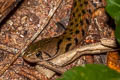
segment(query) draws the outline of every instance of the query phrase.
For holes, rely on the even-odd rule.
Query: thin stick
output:
[[[29,40],[28,41],[25,45],[25,47],[16,54],[13,58],[10,63],[5,66],[0,72],[0,76],[2,76],[3,73],[14,63],[21,54],[24,54],[24,52],[27,48],[27,46],[31,43],[40,35],[43,30],[40,29],[42,28],[39,28],[32,38]],[[44,20],[42,25],[40,26],[44,28],[43,29],[46,27],[53,16],[55,12],[62,2],[64,0],[59,0],[57,4],[58,5],[54,5],[56,6],[52,9],[50,11],[47,18]]]
[[[23,0],[3,0],[0,6],[0,24],[4,18],[15,8],[18,3],[22,1]]]
[[[42,66],[55,72],[59,74],[63,74],[66,70],[65,69],[61,67],[57,67],[50,64],[46,61],[44,61],[36,63],[40,66]]]

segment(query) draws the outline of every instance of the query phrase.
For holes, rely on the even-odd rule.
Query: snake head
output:
[[[47,60],[51,58],[54,54],[56,50],[56,47],[55,40],[49,39],[44,39],[46,40],[41,40],[31,44],[32,45],[29,45],[27,49],[26,49],[24,54],[23,55],[24,60],[31,63],[35,63],[39,62],[43,60]]]
[[[23,58],[25,61],[32,63],[36,63],[42,60],[42,52],[41,51],[37,52],[35,51],[33,52],[26,50],[27,52],[24,53]]]

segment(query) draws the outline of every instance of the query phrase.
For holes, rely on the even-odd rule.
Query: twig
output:
[[[15,8],[18,3],[22,1],[23,0],[3,0],[2,2],[4,3],[1,3],[0,8],[0,24],[4,18]]]
[[[55,72],[59,74],[63,74],[66,70],[61,67],[57,67],[50,64],[46,61],[44,61],[36,63],[40,66],[42,66]]]
[[[25,47],[16,54],[13,58],[10,63],[5,66],[0,72],[0,76],[2,76],[3,73],[14,63],[21,54],[24,54],[24,52],[29,44],[33,42],[39,35],[39,33],[40,35],[43,30],[40,29],[42,28],[39,28],[32,38],[29,40],[28,41],[25,45]],[[57,5],[54,5],[56,6],[52,9],[50,11],[47,18],[44,20],[42,25],[41,26],[43,29],[47,26],[52,17],[57,9],[59,7],[63,0],[59,0]]]

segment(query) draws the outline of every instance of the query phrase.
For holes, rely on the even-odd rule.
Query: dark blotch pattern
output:
[[[73,32],[73,29],[70,29],[70,32]]]
[[[79,25],[78,22],[75,26],[76,27],[80,26]]]
[[[75,43],[77,46],[78,42],[78,39],[76,38],[74,38]]]
[[[88,11],[91,15],[92,11],[89,9],[88,10]]]
[[[57,49],[56,53],[57,53],[60,47],[60,43],[61,44],[63,40],[61,39],[60,39],[57,44]]]
[[[80,14],[79,12],[78,17],[81,17],[81,13]]]
[[[65,48],[65,52],[66,52],[71,48],[69,47],[73,44],[69,43],[68,43]]]
[[[85,34],[85,32],[82,28],[82,32],[81,30],[82,34],[83,37]]]
[[[82,10],[82,13],[85,14],[85,10]]]
[[[87,6],[88,2],[89,1],[84,1],[84,5],[85,3]]]
[[[71,37],[68,37],[67,40],[70,41],[71,39]]]
[[[83,21],[81,20],[80,19],[80,24],[83,25]]]
[[[79,34],[79,32],[81,31],[77,30],[76,29],[75,34]]]
[[[77,3],[75,0],[73,3],[73,7],[76,7]]]
[[[70,26],[73,26],[73,22],[72,23],[71,21]]]
[[[87,18],[85,19],[87,24],[89,24],[90,23],[88,19]]]
[[[76,8],[76,13],[80,11],[78,10],[80,9]]]
[[[73,17],[75,17],[75,13],[73,13]]]
[[[79,19],[75,18],[75,22],[77,22],[77,20]]]
[[[81,7],[84,5],[81,3],[80,6]]]

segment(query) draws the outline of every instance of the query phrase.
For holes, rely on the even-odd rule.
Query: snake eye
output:
[[[42,54],[41,50],[40,52],[39,50],[36,54],[36,57],[40,59],[43,59]]]

